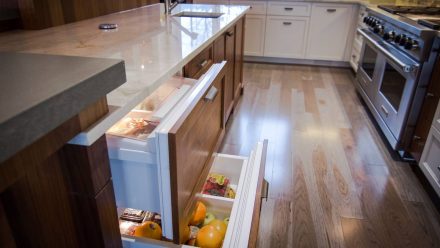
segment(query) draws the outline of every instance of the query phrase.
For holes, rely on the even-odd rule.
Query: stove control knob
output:
[[[384,26],[379,24],[375,26],[373,30],[374,33],[377,33],[382,34],[384,29]]]
[[[401,40],[400,38],[399,44],[400,46],[404,46],[409,40],[411,40],[410,38],[405,36],[406,35],[402,35]]]
[[[419,46],[418,42],[415,40],[413,40],[409,38],[404,47],[405,49],[410,50],[414,50],[418,48]]]
[[[368,21],[370,17],[367,16],[363,18],[363,22],[366,23],[368,22],[366,21]]]
[[[390,31],[386,33],[384,33],[383,38],[384,40],[389,41],[393,41],[395,37],[395,31]]]
[[[399,44],[401,40],[401,39],[405,37],[405,35],[401,34],[397,35],[394,37],[394,42],[397,44]]]

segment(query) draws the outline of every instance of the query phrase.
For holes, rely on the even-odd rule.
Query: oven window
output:
[[[385,96],[395,110],[398,111],[399,106],[402,98],[405,85],[406,81],[408,80],[404,77],[396,70],[390,65],[387,62],[384,74],[382,83],[380,89],[381,93]]]
[[[367,44],[365,45],[365,49],[361,64],[362,69],[363,69],[370,79],[370,81],[373,77],[374,70],[376,62],[376,61],[378,54]]]

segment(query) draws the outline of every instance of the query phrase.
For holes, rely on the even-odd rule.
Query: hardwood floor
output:
[[[269,184],[269,198],[263,201],[257,247],[440,247],[440,216],[408,164],[394,159],[356,93],[353,84],[354,77],[350,69],[284,65],[255,64],[247,63],[244,67],[245,93],[228,124],[228,130],[221,152],[247,156],[257,141],[264,139],[269,140],[265,177]]]

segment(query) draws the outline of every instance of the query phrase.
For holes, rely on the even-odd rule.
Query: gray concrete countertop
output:
[[[50,55],[22,53],[7,53],[0,53],[0,141],[0,162],[2,162],[49,132],[77,114],[83,109],[103,97],[126,81],[124,62],[119,59],[106,59]]]

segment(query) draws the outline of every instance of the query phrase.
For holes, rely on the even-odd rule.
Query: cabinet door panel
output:
[[[244,22],[244,18],[242,18],[236,23],[235,30],[235,52],[234,73],[234,78],[233,93],[234,103],[238,103],[238,98],[242,83],[243,73],[242,74],[243,62],[243,40]]]
[[[251,56],[263,56],[264,46],[264,42],[266,23],[266,16],[258,15],[247,15],[245,23],[245,38],[244,51],[244,55]]]
[[[267,18],[266,31],[264,55],[271,57],[300,58],[304,58],[305,45],[307,34],[308,18],[294,18],[272,17],[273,16]]]
[[[323,4],[313,4],[309,34],[309,40],[306,58],[313,59],[332,60],[339,61],[343,60],[349,32],[350,23],[352,22],[351,17],[352,5]]]
[[[173,111],[168,118],[161,123],[162,127],[157,134],[158,139],[160,172],[159,184],[163,202],[162,217],[162,223],[164,235],[176,243],[181,243],[184,238],[184,231],[191,217],[191,212],[194,208],[195,204],[196,193],[200,192],[204,181],[210,168],[210,160],[222,132],[222,93],[221,88],[225,75],[225,62],[218,64],[214,64],[200,80],[191,94],[180,102],[180,106]]]

